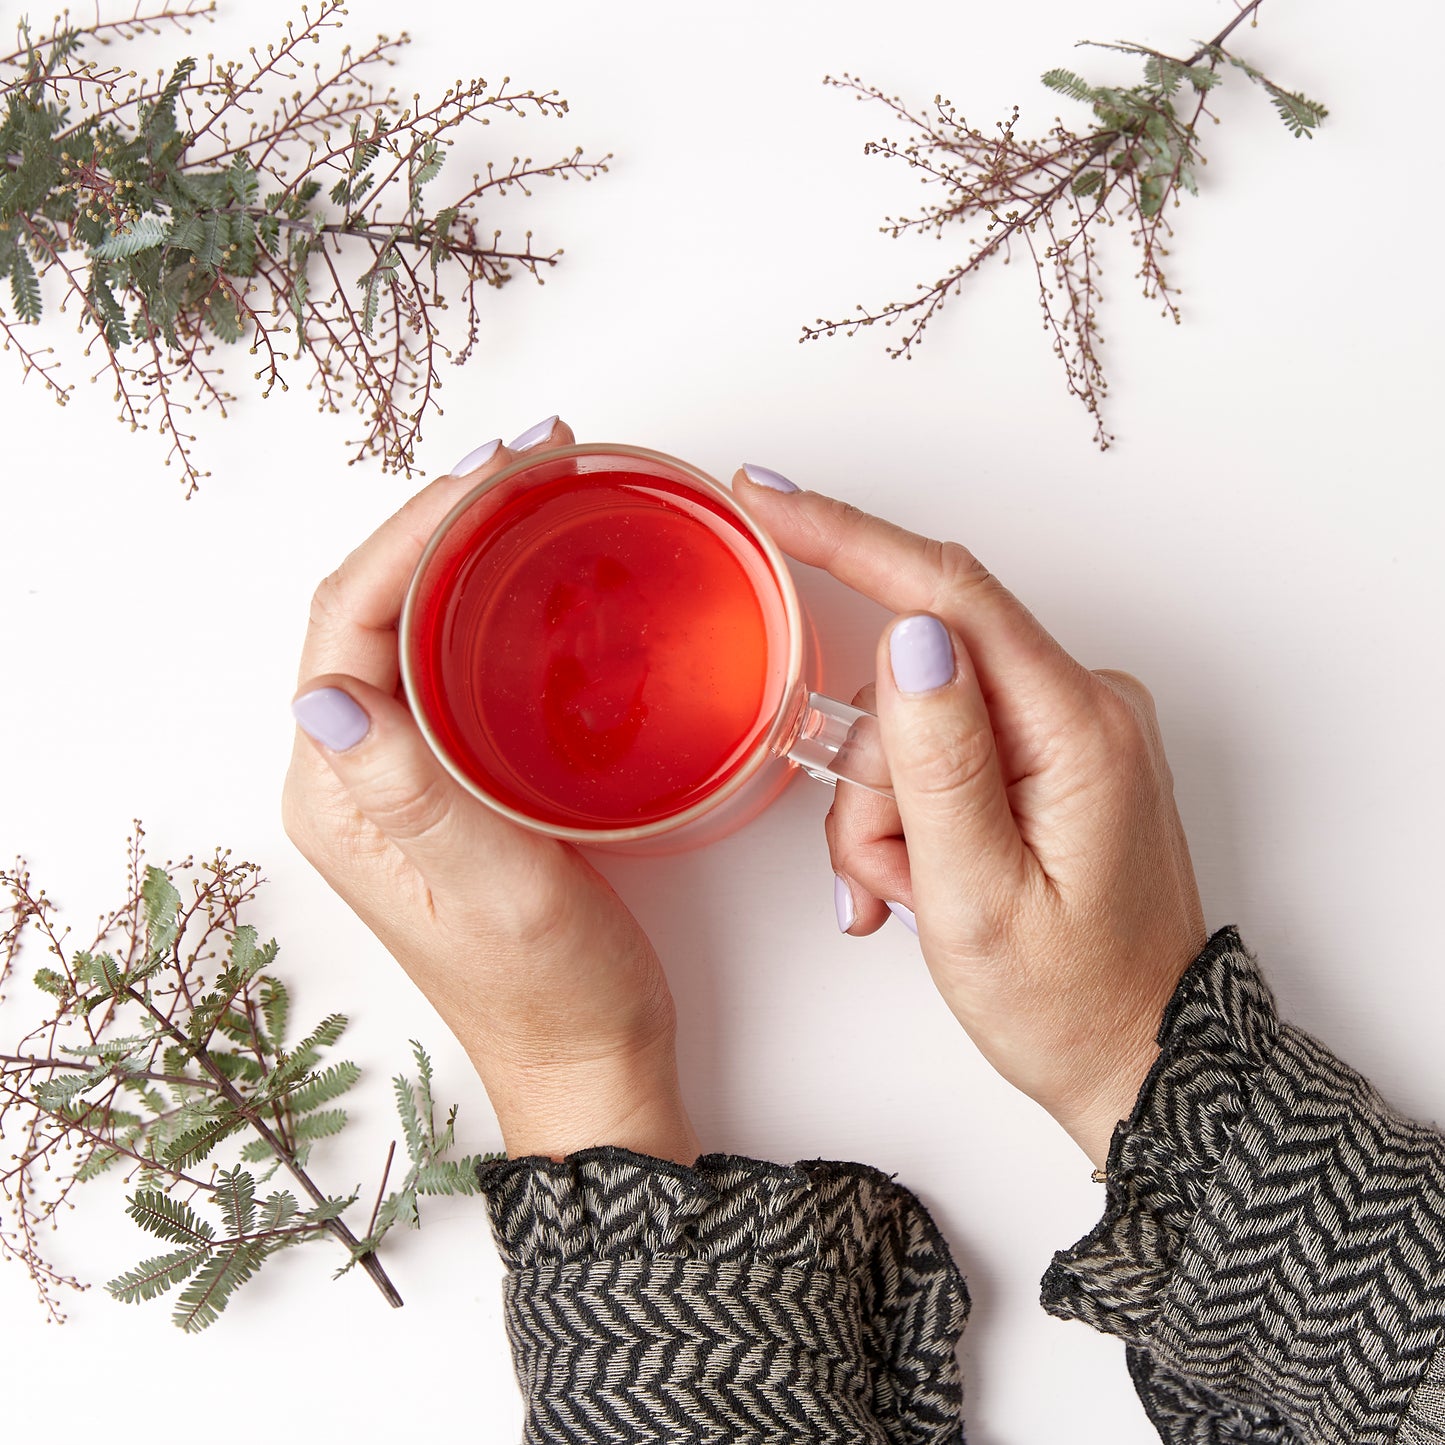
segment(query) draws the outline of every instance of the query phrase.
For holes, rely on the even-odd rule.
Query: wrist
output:
[[[519,1057],[495,1054],[473,1058],[495,1109],[508,1157],[542,1156],[557,1159],[589,1147],[611,1145],[691,1166],[702,1151],[682,1098],[677,1072],[674,1034],[670,1029],[639,1045],[590,1058]]]
[[[1130,1117],[1141,1089],[1158,1054],[1158,1049],[1151,1038],[1146,1046],[1122,1060],[1112,1060],[1107,1074],[1101,1074],[1074,1107],[1051,1109],[1059,1123],[1099,1170],[1105,1167],[1115,1130],[1120,1122]]]

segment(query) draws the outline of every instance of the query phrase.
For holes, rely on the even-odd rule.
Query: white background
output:
[[[462,71],[560,89],[573,103],[567,120],[471,131],[450,163],[462,175],[489,158],[614,150],[611,174],[501,203],[496,224],[568,250],[542,290],[523,280],[487,300],[483,353],[451,382],[420,456],[433,474],[479,443],[560,411],[580,437],[650,444],[725,476],[745,458],[977,551],[1087,665],[1137,672],[1156,694],[1211,925],[1239,922],[1290,1013],[1363,1069],[1406,1111],[1431,1119],[1445,1098],[1439,1019],[1442,744],[1439,288],[1431,249],[1440,213],[1428,146],[1445,20],[1419,2],[1379,14],[1339,0],[1271,0],[1241,51],[1333,109],[1316,141],[1293,141],[1258,94],[1232,80],[1219,98],[1202,197],[1180,209],[1173,267],[1188,313],[1179,329],[1138,298],[1122,231],[1105,260],[1113,451],[1101,457],[1048,349],[1026,267],[993,268],[937,321],[917,361],[889,362],[880,333],[798,347],[800,322],[895,296],[944,271],[958,244],[880,238],[877,221],[917,201],[904,168],[861,156],[863,140],[898,127],[819,81],[848,69],[922,104],[941,89],[983,125],[1021,104],[1023,128],[1042,129],[1062,105],[1035,78],[1055,63],[1126,79],[1122,61],[1072,52],[1077,39],[1127,37],[1179,51],[1229,18],[1231,0],[825,3],[446,5],[351,0],[352,41],[406,24],[417,37],[396,80],[430,95]],[[81,927],[120,894],[124,835],[140,815],[158,859],[227,844],[271,878],[253,919],[278,939],[301,1019],[343,1008],[355,1021],[344,1048],[366,1068],[350,1132],[314,1160],[328,1184],[372,1191],[392,1126],[387,1079],[422,1037],[470,1148],[498,1142],[485,1094],[439,1019],[286,841],[277,818],[297,654],[311,588],[412,489],[343,458],[352,420],[316,417],[303,391],[260,402],[238,352],[234,417],[199,419],[212,477],[187,504],[154,436],[122,431],[98,385],[61,412],[7,358],[0,603],[6,634],[0,857],[20,853]],[[706,1147],[776,1158],[855,1157],[894,1172],[933,1208],[967,1274],[975,1304],[964,1347],[971,1445],[1151,1441],[1115,1342],[1044,1316],[1035,1297],[1049,1255],[1090,1228],[1102,1199],[1083,1158],[1044,1116],[990,1074],[930,988],[912,939],[893,923],[868,941],[839,940],[820,825],[828,794],[800,780],[768,814],[725,844],[668,860],[603,863],[658,944],[679,1002],[685,1088]],[[331,1285],[329,1245],[275,1260],[210,1334],[182,1338],[161,1304],[125,1309],[96,1289],[74,1300],[63,1337],[44,1327],[21,1269],[0,1270],[7,1427],[18,1439],[151,1417],[158,1392],[221,1445],[251,1437],[263,1413],[275,1439],[517,1438],[519,1413],[499,1311],[499,1268],[478,1203],[430,1203],[423,1231],[386,1248],[407,1308],[391,1313],[360,1273]],[[94,1184],[54,1240],[61,1264],[99,1283],[152,1249],[119,1212],[119,1185]],[[807,576],[833,688],[846,696],[867,678],[882,614]],[[272,0],[240,6],[188,47],[237,54],[289,13]],[[79,1359],[110,1360],[105,1388],[64,1387]],[[21,985],[0,1011],[0,1037],[10,1041],[31,1005]],[[249,1398],[253,1370],[273,1380],[264,1409],[217,1402]],[[156,65],[189,51],[178,37],[145,42]]]

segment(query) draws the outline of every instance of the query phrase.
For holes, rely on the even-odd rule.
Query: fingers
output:
[[[877,931],[891,917],[889,903],[912,909],[912,887],[908,853],[895,803],[868,790],[840,782],[824,824],[829,853],[835,877],[835,906],[840,930],[858,938]]]
[[[911,907],[912,895],[906,847],[896,802],[867,789],[840,782],[823,825],[835,878],[835,906],[839,930],[856,937],[870,935],[890,919],[889,902]],[[876,711],[876,688],[869,683],[852,698],[853,707]]]
[[[912,894],[921,935],[963,943],[996,925],[1027,883],[1033,861],[1020,836],[1006,790],[989,715],[968,650],[956,634],[930,614],[911,614],[893,622],[879,645],[877,697],[879,719],[907,849]]]
[[[733,490],[784,551],[799,561],[826,569],[833,577],[896,613],[924,611],[943,617],[962,638],[971,657],[979,685],[1018,758],[1009,758],[1013,772],[1030,771],[1047,742],[1046,729],[1038,727],[1041,702],[1049,712],[1067,711],[1088,681],[1087,674],[970,552],[956,543],[930,540],[820,493],[784,489],[777,475],[752,466],[736,473]]]
[[[446,475],[424,488],[348,556],[319,586],[314,597],[298,676],[303,680],[331,671],[357,677],[388,693],[395,690],[399,676],[395,630],[410,579],[427,541],[452,507],[471,489],[515,460],[518,450],[544,450],[573,443],[573,433],[565,423],[552,418],[516,438],[510,447],[488,442],[457,463],[469,470]]]
[[[470,796],[446,771],[428,747],[403,703],[360,679],[332,673],[308,680],[293,702],[293,714],[308,743],[299,741],[334,778],[350,804],[411,862],[435,888],[477,877],[493,855],[499,860],[509,850],[524,851],[533,842]],[[316,786],[315,770],[310,770],[313,786],[301,783],[296,796],[289,798],[288,830],[305,835],[308,827],[307,807],[321,808],[324,789]],[[295,839],[307,853],[304,836]]]

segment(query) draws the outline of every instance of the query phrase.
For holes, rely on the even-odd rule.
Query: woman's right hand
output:
[[[431,533],[468,490],[507,466],[527,442],[540,450],[572,443],[571,429],[553,417],[507,447],[485,446],[422,491],[352,553],[316,592],[303,650],[295,712],[299,726],[283,798],[285,825],[295,844],[408,972],[467,1049],[493,1101],[509,1154],[559,1157],[596,1144],[619,1145],[690,1164],[700,1152],[677,1082],[673,1002],[657,955],[644,932],[612,888],[575,847],[514,825],[465,791],[436,759],[399,693],[398,621],[409,580]]]
[[[826,831],[838,887],[840,925],[855,936],[874,932],[894,912],[918,934],[931,974],[952,1011],[996,1070],[1051,1112],[1097,1165],[1104,1165],[1116,1121],[1127,1116],[1152,1061],[1161,1013],[1181,974],[1206,942],[1204,918],[1152,699],[1138,679],[1114,671],[1091,672],[1069,656],[1016,599],[959,544],[930,541],[818,493],[784,491],[776,479],[757,484],[741,471],[734,486],[745,505],[789,556],[818,567],[898,614],[879,644],[876,689],[860,699],[876,710],[898,802],[840,784]]]

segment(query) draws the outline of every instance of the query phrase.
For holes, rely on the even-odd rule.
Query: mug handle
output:
[[[876,715],[817,693],[808,693],[799,732],[785,755],[814,777],[832,786],[844,780],[892,800],[894,796]]]

